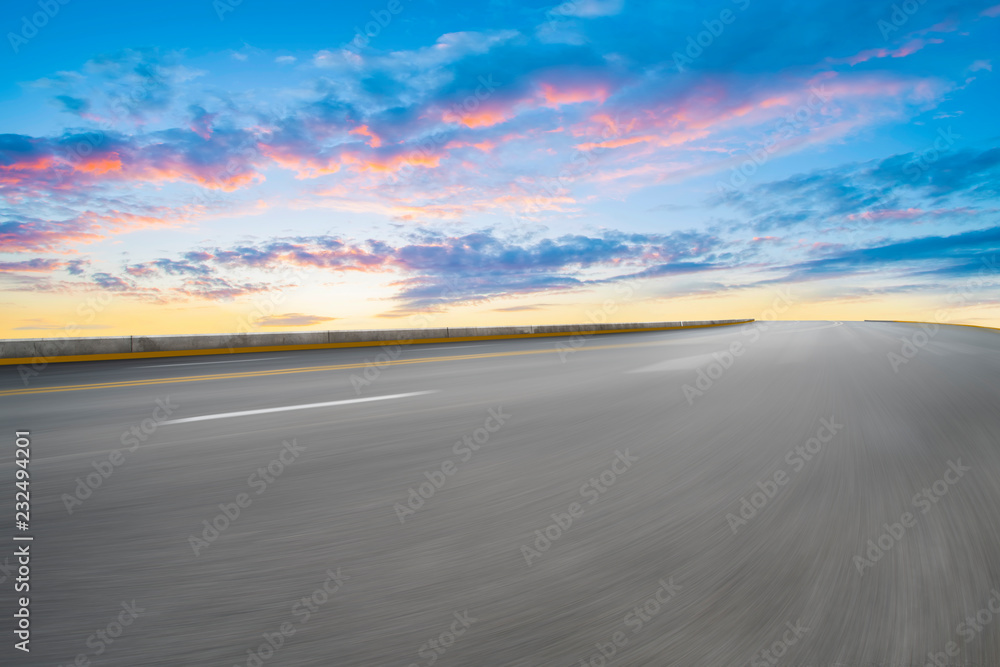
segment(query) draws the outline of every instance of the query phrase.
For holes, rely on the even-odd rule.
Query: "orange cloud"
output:
[[[642,135],[640,136],[627,137],[599,142],[593,142],[583,143],[576,146],[577,149],[583,151],[589,151],[595,148],[614,148],[626,146],[638,143],[654,142],[658,138],[653,135]]]
[[[98,174],[104,174],[110,171],[120,171],[122,168],[122,163],[119,154],[115,152],[102,156],[97,156],[95,159],[77,164],[76,169],[85,173]]]
[[[453,111],[449,110],[442,115],[442,121],[452,123],[459,123],[469,128],[489,127],[495,125],[505,122],[514,116],[508,113],[496,110],[485,110],[459,115]]]
[[[433,168],[438,168],[442,155],[430,154],[417,150],[397,154],[391,157],[382,159],[376,158],[366,158],[356,154],[345,154],[342,158],[343,162],[352,166],[355,171],[363,172],[368,171],[380,173],[395,173],[406,165]]]
[[[389,210],[395,218],[403,220],[410,221],[425,218],[434,218],[444,220],[459,220],[465,215],[465,206],[453,205],[427,204],[418,206],[392,206]]]
[[[322,160],[317,158],[305,157],[296,154],[290,150],[285,148],[261,144],[261,152],[283,168],[296,172],[296,179],[308,179],[338,172],[342,168],[340,164],[331,159]]]
[[[20,156],[13,162],[0,166],[0,184],[12,186],[35,186],[39,189],[70,190],[81,186],[110,181],[184,181],[198,184],[206,188],[231,191],[253,182],[263,180],[263,176],[255,172],[250,165],[242,165],[242,172],[223,168],[224,164],[204,164],[191,159],[187,154],[158,145],[151,147],[102,151],[83,156],[78,155],[62,156],[46,153],[30,156]]]
[[[36,156],[6,165],[0,164],[0,185],[14,186],[29,183],[35,179],[37,174],[51,170],[55,165],[55,160],[49,156]]]
[[[541,105],[550,108],[557,109],[564,105],[592,102],[603,103],[609,95],[607,87],[601,84],[571,86],[558,89],[553,84],[543,83],[540,86],[540,94],[543,100]]]
[[[375,148],[382,146],[382,139],[369,129],[367,125],[362,125],[350,130],[349,134],[352,134],[369,137],[368,145]]]
[[[470,147],[475,148],[483,152],[489,153],[496,147],[496,143],[490,140],[486,140],[476,143],[454,140],[449,142],[444,146],[445,150]]]

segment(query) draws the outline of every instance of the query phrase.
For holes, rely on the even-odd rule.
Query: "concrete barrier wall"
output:
[[[735,324],[754,321],[750,319],[683,322],[619,323],[532,326],[478,327],[345,331],[228,334],[31,339],[0,340],[0,362],[40,360],[60,362],[60,357],[126,358],[132,356],[164,356],[222,352],[249,352],[275,348],[309,347],[314,348],[377,345],[385,342],[416,343],[424,340],[571,335],[583,332],[612,332],[626,330],[650,330]]]
[[[204,349],[232,349],[250,347],[260,347],[298,345],[317,345],[329,343],[329,332],[303,332],[301,333],[261,333],[210,335],[139,336],[132,337],[131,352],[147,352],[178,351]]]
[[[0,340],[0,358],[35,357],[53,357],[79,355],[128,353],[132,351],[132,338],[128,336],[121,337],[60,338],[44,339],[24,339]]]

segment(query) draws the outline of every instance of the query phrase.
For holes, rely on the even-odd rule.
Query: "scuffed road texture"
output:
[[[1000,332],[944,326],[895,373],[887,356],[920,329],[906,324],[782,322],[761,330],[743,327],[597,337],[575,348],[565,339],[510,341],[450,349],[404,348],[399,360],[542,349],[552,352],[382,367],[361,397],[435,390],[427,395],[333,407],[159,426],[70,516],[61,499],[117,447],[124,431],[152,416],[157,397],[177,403],[174,418],[357,398],[347,370],[4,397],[3,494],[12,496],[13,430],[30,428],[33,445],[32,654],[12,650],[10,581],[3,583],[4,665],[68,665],[81,653],[98,666],[245,665],[422,665],[485,666],[600,665],[599,652],[620,630],[626,640],[608,664],[703,666],[771,664],[760,651],[776,647],[779,665],[921,666],[954,641],[959,654],[939,664],[1000,666],[1000,613],[970,636],[966,619],[1000,598],[1000,499]],[[340,364],[375,358],[377,348],[284,354],[280,359],[221,365],[145,367],[172,359],[51,366],[30,382],[36,387]],[[253,502],[197,557],[187,539],[243,492]],[[450,458],[457,467],[439,490],[401,524],[395,507]],[[745,351],[700,395],[682,393],[717,354],[739,340]],[[575,501],[584,512],[528,565],[522,550]],[[465,463],[452,445],[484,425],[491,407],[511,416]],[[304,449],[260,494],[247,480],[293,439]],[[726,517],[782,470],[785,483],[734,533]],[[913,524],[860,575],[856,560],[908,511]],[[131,601],[144,610],[110,645],[88,637],[112,623]],[[637,459],[602,492],[580,488],[613,464],[618,449]],[[305,620],[296,601],[317,591],[340,568],[341,586]],[[971,469],[936,486],[947,491],[924,513],[913,497],[943,479],[951,461]],[[295,629],[275,655],[249,656],[285,622]],[[796,469],[794,449],[819,434],[819,452]],[[634,610],[659,593],[664,605],[638,627]],[[13,368],[4,368],[2,390],[24,387]],[[425,645],[453,629],[443,654]],[[831,438],[820,419],[842,425]],[[659,581],[678,586],[669,598]]]

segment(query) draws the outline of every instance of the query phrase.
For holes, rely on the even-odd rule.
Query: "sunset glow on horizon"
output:
[[[920,4],[819,2],[795,8],[793,20],[765,0],[727,0],[713,4],[574,0],[563,3],[428,3],[394,0],[326,7],[184,0],[156,7],[111,1],[97,14],[86,3],[68,2],[37,26],[38,2],[17,2],[8,7],[0,91],[0,268],[5,338],[400,328],[416,326],[477,326],[750,318],[828,320],[899,319],[1000,327],[1000,135],[997,130],[1000,4],[950,1]]]

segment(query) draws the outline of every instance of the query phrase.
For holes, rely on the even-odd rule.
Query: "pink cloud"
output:
[[[944,33],[953,32],[957,30],[959,26],[958,20],[954,18],[948,18],[928,28],[912,33],[912,35],[918,36],[933,33]]]
[[[377,148],[383,144],[381,138],[371,131],[367,125],[362,125],[350,130],[349,134],[352,134],[364,136],[369,138],[368,143],[370,147]]]
[[[929,44],[941,44],[944,40],[937,38],[931,38],[927,39],[919,38],[915,38],[896,49],[880,48],[875,48],[862,51],[855,55],[847,58],[839,59],[828,58],[827,61],[833,63],[845,63],[852,66],[876,58],[900,58],[908,56],[919,51]]]
[[[556,109],[564,105],[577,104],[588,102],[595,102],[602,105],[610,95],[607,86],[603,84],[580,84],[560,86],[548,83],[540,83],[541,106]]]
[[[361,172],[395,173],[405,166],[433,168],[438,167],[444,155],[418,150],[408,150],[389,155],[367,157],[357,153],[346,153],[341,158],[344,163],[350,165],[353,170]]]
[[[105,137],[96,147],[83,141],[77,142],[75,148],[67,149],[61,142],[44,138],[17,137],[9,143],[15,148],[9,150],[0,145],[0,185],[8,186],[15,192],[37,196],[47,190],[76,190],[84,187],[116,182],[189,182],[208,189],[232,191],[264,179],[263,175],[256,171],[252,162],[245,159],[233,159],[226,146],[194,140],[199,144],[191,144],[190,134],[174,142],[163,141],[141,144],[135,139]]]
[[[654,142],[658,139],[655,135],[642,135],[638,136],[626,137],[598,142],[587,142],[576,145],[576,149],[583,151],[590,151],[596,148],[615,148],[632,145],[632,144]]]
[[[485,140],[478,142],[472,142],[466,141],[454,140],[447,143],[444,147],[445,150],[464,148],[471,147],[483,152],[488,153],[492,152],[496,148],[497,144],[493,141],[489,140]]]
[[[56,270],[70,266],[70,263],[47,258],[33,258],[35,259],[10,262],[0,262],[0,272],[9,273],[19,273],[23,272],[34,273],[50,273]]]
[[[190,129],[203,139],[207,140],[210,139],[213,130],[212,125],[218,114],[212,113],[200,113],[193,118],[189,124]]]
[[[295,172],[297,179],[310,179],[338,172],[342,165],[333,158],[324,158],[297,154],[292,147],[274,145],[260,144],[261,152],[282,168]]]
[[[7,222],[0,226],[0,245],[5,253],[38,252],[54,252],[64,254],[74,254],[76,250],[66,250],[67,247],[96,242],[106,237],[105,233],[79,220],[71,220],[62,222],[33,221],[25,222]]]
[[[869,211],[857,214],[849,214],[846,219],[853,221],[858,220],[874,221],[883,220],[910,220],[924,215],[926,211],[913,207],[905,209],[888,209]]]
[[[501,99],[494,98],[485,101],[475,109],[468,110],[457,106],[443,112],[441,118],[444,122],[461,124],[471,129],[489,127],[510,121],[523,111],[540,108],[557,110],[564,106],[591,103],[601,105],[609,98],[611,86],[607,83],[590,81],[574,81],[560,82],[549,81],[538,83],[533,91],[520,97]]]
[[[514,117],[513,108],[507,109],[502,109],[497,106],[492,109],[484,109],[460,114],[452,110],[445,111],[441,118],[444,122],[453,123],[459,123],[469,128],[473,128],[490,127],[494,125],[501,124]]]

